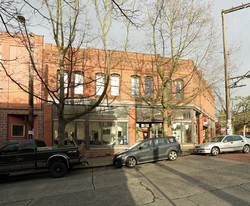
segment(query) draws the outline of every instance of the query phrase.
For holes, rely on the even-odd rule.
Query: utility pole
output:
[[[230,106],[230,101],[229,97],[230,93],[230,89],[229,82],[228,73],[227,56],[226,38],[225,21],[225,14],[233,12],[250,7],[250,3],[248,3],[243,5],[231,8],[232,9],[222,10],[221,12],[222,18],[222,22],[223,40],[224,60],[225,76],[225,83],[226,101],[226,114],[227,130],[227,134],[231,135],[232,133],[231,117]]]
[[[34,109],[33,94],[34,88],[33,84],[34,78],[34,73],[32,61],[31,59],[33,59],[34,55],[34,34],[32,33],[29,34],[30,38],[30,54],[31,56],[29,68],[29,132],[28,130],[29,139],[33,139],[34,137]]]
[[[20,15],[17,16],[17,17],[20,22],[21,23],[22,23],[25,29],[25,32],[27,36],[29,42],[28,47],[29,45],[29,53],[30,57],[29,70],[29,95],[28,99],[29,105],[28,112],[29,110],[29,124],[28,137],[29,139],[33,139],[34,137],[34,111],[33,94],[34,88],[33,84],[34,78],[34,73],[32,61],[34,58],[34,33],[30,33],[28,36],[28,34],[26,26],[26,20],[24,16]]]

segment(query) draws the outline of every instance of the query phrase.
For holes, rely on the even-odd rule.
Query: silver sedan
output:
[[[241,151],[245,153],[248,153],[250,150],[250,142],[244,137],[240,135],[227,135],[223,136],[219,136],[215,137],[209,142],[203,144],[199,144],[194,147],[194,153],[209,154],[211,153],[211,155],[215,156],[219,154],[219,153],[228,152]]]

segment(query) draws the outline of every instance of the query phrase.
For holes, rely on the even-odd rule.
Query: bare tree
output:
[[[114,19],[113,13],[114,11],[114,2],[119,9],[126,18],[126,29],[127,33],[124,47],[125,55],[128,39],[130,20],[124,7],[111,0],[100,1],[96,0],[93,1],[100,28],[100,37],[103,44],[103,51],[101,55],[106,59],[101,65],[96,62],[97,66],[100,66],[105,75],[102,91],[100,96],[95,96],[95,94],[89,94],[90,96],[83,98],[92,98],[91,105],[87,104],[83,105],[81,111],[77,111],[70,116],[65,114],[65,108],[67,104],[70,104],[70,88],[72,85],[72,74],[77,68],[77,64],[80,62],[88,61],[88,55],[79,47],[81,47],[87,32],[89,28],[84,28],[85,25],[84,18],[81,12],[86,11],[86,7],[83,6],[79,0],[69,1],[71,2],[60,0],[55,2],[46,0],[41,3],[35,3],[33,4],[28,1],[24,1],[24,5],[45,21],[48,21],[50,26],[55,43],[58,50],[58,67],[58,87],[54,88],[56,84],[52,85],[48,83],[48,77],[44,76],[37,66],[32,55],[30,39],[28,32],[28,24],[26,23],[20,22],[16,16],[18,8],[12,11],[14,12],[9,12],[14,19],[20,34],[14,36],[21,40],[29,53],[35,76],[39,79],[45,91],[45,95],[41,95],[34,91],[33,96],[45,102],[52,103],[57,108],[58,130],[58,147],[63,147],[64,143],[64,138],[65,128],[68,123],[90,112],[102,102],[107,91],[110,79],[110,71],[118,65],[122,59],[123,55],[112,59],[112,52],[109,51],[107,41],[111,26]],[[6,75],[24,91],[29,93],[28,87],[19,83],[8,71],[2,61],[1,64],[5,69]],[[12,36],[9,25],[13,30],[13,25],[6,24],[6,19],[2,18],[6,31]],[[87,83],[92,84],[96,80],[94,78]],[[67,77],[65,76],[67,72]]]
[[[212,74],[213,66],[215,66],[211,64],[212,52],[214,49],[214,41],[213,22],[210,13],[210,5],[203,4],[196,0],[187,1],[185,0],[171,0],[167,1],[161,0],[157,0],[153,1],[146,1],[147,13],[147,21],[145,24],[150,30],[148,43],[150,42],[149,47],[155,55],[154,60],[157,70],[157,74],[160,80],[159,82],[158,93],[156,96],[159,103],[159,96],[161,101],[161,107],[156,107],[155,99],[149,99],[143,98],[147,103],[148,105],[161,111],[163,119],[163,135],[168,135],[168,124],[170,116],[169,115],[171,110],[185,105],[189,103],[193,100],[200,94],[211,87],[211,84],[206,84],[201,73],[197,70],[202,69],[204,73],[208,71]],[[193,59],[194,62],[185,75],[181,75],[179,70],[183,63],[182,59],[188,59]],[[199,87],[195,88],[190,91],[185,90],[195,76],[199,78]],[[178,83],[178,81],[181,82],[178,91],[175,91],[171,99],[169,96],[170,86],[175,84],[173,83]],[[211,75],[206,81],[212,83]],[[178,98],[178,95],[184,95],[182,98]],[[186,91],[185,95],[182,91]]]
[[[245,136],[246,128],[246,126],[250,124],[250,96],[246,96],[248,97],[236,97],[235,101],[240,101],[234,106],[233,111],[233,120],[234,130],[237,131],[241,129],[242,129],[243,135],[244,136]]]

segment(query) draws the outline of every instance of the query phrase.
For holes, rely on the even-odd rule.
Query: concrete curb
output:
[[[107,155],[109,156],[105,156],[89,157],[88,159],[89,165],[85,164],[84,166],[77,166],[73,168],[77,169],[91,169],[96,168],[109,167],[114,165],[112,163],[113,155]],[[187,149],[189,150],[184,150],[181,156],[179,157],[191,155],[193,154],[193,149]]]

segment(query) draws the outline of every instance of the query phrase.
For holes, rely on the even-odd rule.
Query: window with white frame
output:
[[[82,72],[74,72],[74,94],[83,94],[84,92],[84,87],[83,82],[84,84],[84,73]]]
[[[99,73],[97,74],[96,75],[96,95],[101,95],[103,93],[104,89],[105,81],[105,77],[103,73]]]
[[[120,76],[118,75],[111,75],[111,96],[119,96],[120,86]]]
[[[140,84],[140,80],[139,76],[132,76],[131,79],[131,93],[132,97],[138,97],[140,93],[140,87],[139,89]]]
[[[171,99],[172,97],[172,81],[168,81],[167,84],[167,95],[168,99]]]
[[[66,94],[68,90],[68,74],[65,70],[64,75],[64,93]],[[60,86],[61,88],[60,83],[60,72],[59,69],[57,73],[58,79],[58,90],[60,90]]]
[[[175,80],[176,92],[176,98],[179,99],[183,99],[183,80],[177,80],[176,82]]]
[[[150,98],[154,97],[153,96],[153,78],[151,77],[146,77],[145,80],[145,97]]]

